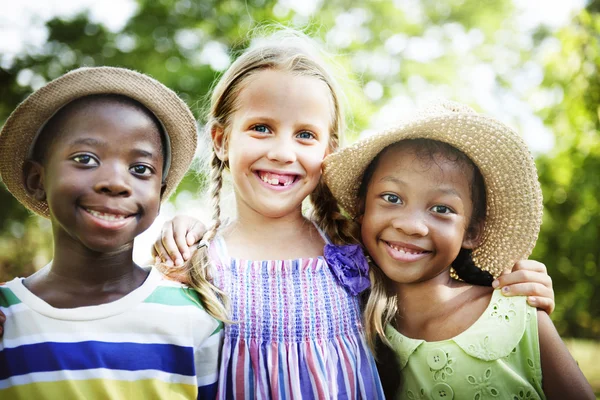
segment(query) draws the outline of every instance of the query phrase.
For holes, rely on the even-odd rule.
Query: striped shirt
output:
[[[217,385],[219,352],[222,339],[222,325],[203,310],[195,292],[178,283],[167,280],[153,268],[144,284],[119,300],[102,305],[67,309],[54,308],[29,291],[18,277],[0,288],[0,308],[6,315],[5,332],[0,341],[0,398],[5,399],[176,399],[215,398]]]

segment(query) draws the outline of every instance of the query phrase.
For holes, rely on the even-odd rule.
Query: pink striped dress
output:
[[[226,326],[219,377],[218,399],[383,399],[384,396],[374,360],[364,339],[358,298],[350,294],[339,284],[323,257],[277,261],[252,261],[230,258],[227,253],[225,241],[218,235],[210,244],[210,256],[214,264],[213,281],[231,298],[231,319],[239,323]]]

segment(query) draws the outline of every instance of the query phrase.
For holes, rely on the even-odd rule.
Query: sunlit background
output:
[[[135,0],[21,0],[4,7],[0,16],[0,125],[30,92],[69,70],[84,65],[110,65],[128,67],[152,75],[178,92],[193,110],[202,127],[206,95],[213,82],[248,44],[252,30],[269,22],[301,29],[321,42],[338,68],[350,108],[349,142],[398,121],[424,102],[441,97],[467,103],[477,110],[495,116],[520,131],[536,156],[545,199],[544,225],[532,258],[545,262],[555,282],[557,309],[552,316],[562,336],[580,339],[569,342],[596,391],[600,391],[600,369],[590,367],[600,356],[600,302],[599,243],[600,233],[600,136],[599,132],[600,104],[600,1],[511,0],[405,0],[387,1],[249,0],[245,1]],[[50,223],[28,214],[0,185],[0,281],[30,273],[48,262],[51,256]],[[181,212],[209,220],[207,210],[201,198],[206,178],[198,165],[185,179],[176,195],[164,206],[155,224],[138,239],[134,257],[141,263],[148,261],[149,249],[164,222]],[[200,159],[206,145],[199,146]]]

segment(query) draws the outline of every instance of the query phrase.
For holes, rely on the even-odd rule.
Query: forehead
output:
[[[473,170],[465,161],[442,149],[436,148],[425,148],[412,144],[400,142],[385,149],[380,155],[373,176],[372,182],[391,176],[399,177],[408,176],[418,176],[424,186],[427,181],[431,184],[448,184],[468,189],[473,176]]]
[[[309,118],[316,123],[326,124],[329,129],[332,123],[333,107],[332,93],[328,85],[317,77],[275,69],[264,69],[248,77],[242,85],[237,102],[237,109],[243,109],[245,113],[262,113],[266,111],[297,118]]]
[[[147,142],[161,149],[160,153],[162,157],[162,129],[159,122],[149,110],[139,103],[131,99],[121,96],[91,96],[78,99],[70,103],[57,112],[48,122],[40,134],[35,146],[42,152],[52,145],[65,141],[74,136],[80,136],[93,137],[109,141],[116,139],[121,146],[128,145],[138,142]]]

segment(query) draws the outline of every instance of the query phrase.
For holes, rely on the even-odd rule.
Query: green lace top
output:
[[[434,342],[429,342],[409,338],[398,332],[389,324],[386,328],[386,336],[391,343],[402,371],[402,383],[396,399],[472,399],[476,400],[489,399],[508,399],[513,400],[536,399],[545,399],[542,389],[542,377],[538,336],[536,309],[526,304],[526,297],[504,297],[499,290],[495,290],[489,305],[479,319],[468,329],[452,339]]]

